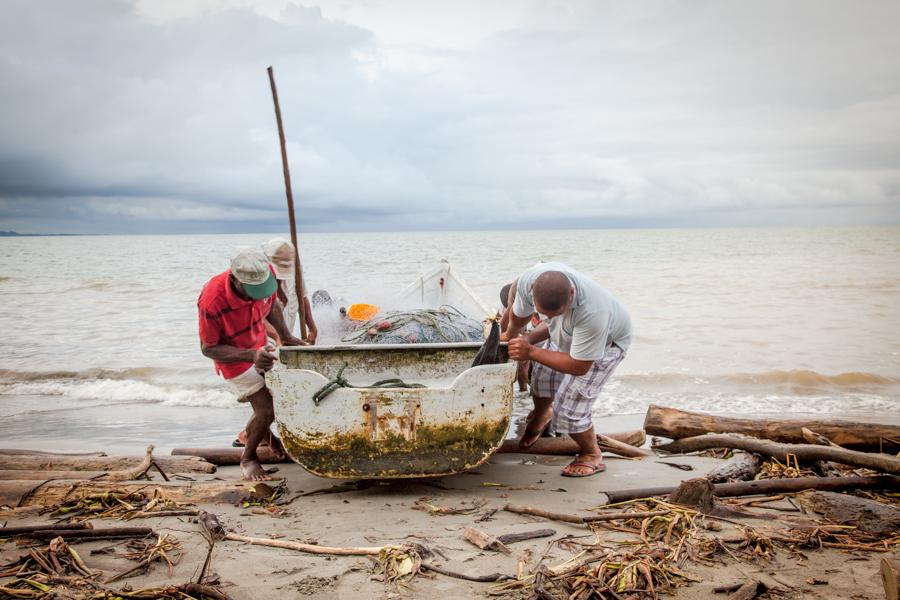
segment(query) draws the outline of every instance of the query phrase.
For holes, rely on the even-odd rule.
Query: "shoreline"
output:
[[[167,454],[175,447],[193,446],[228,447],[251,414],[249,407],[239,406],[227,409],[203,407],[166,407],[150,403],[128,405],[117,409],[107,406],[68,409],[51,413],[31,413],[21,416],[6,417],[6,426],[0,429],[5,447],[58,452],[78,452],[103,450],[110,454],[128,454],[141,455],[150,442],[157,446],[157,455]],[[900,425],[900,411],[888,414],[873,412],[847,411],[839,413],[790,413],[790,419],[824,418]],[[640,413],[598,416],[593,419],[597,433],[639,429],[643,427],[645,412]],[[520,406],[518,398],[513,421],[505,439],[518,438],[527,407]],[[759,413],[745,416],[763,418],[785,417],[784,413]],[[703,411],[715,415],[728,415],[727,411]]]

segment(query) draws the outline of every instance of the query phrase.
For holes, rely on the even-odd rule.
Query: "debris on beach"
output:
[[[482,499],[473,500],[468,505],[465,501],[458,507],[439,506],[431,503],[432,498],[424,497],[416,500],[411,508],[415,510],[425,511],[433,515],[468,515],[474,513],[487,504],[487,499]]]
[[[179,563],[183,555],[183,551],[180,542],[171,534],[157,535],[156,540],[149,538],[128,541],[125,546],[128,551],[123,556],[130,560],[138,561],[138,565],[110,578],[105,580],[107,584],[148,571],[154,562],[165,562],[168,567],[169,576],[172,577],[174,566]]]

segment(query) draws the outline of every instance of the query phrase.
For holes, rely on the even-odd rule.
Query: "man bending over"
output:
[[[585,477],[605,470],[593,427],[592,414],[593,405],[604,384],[624,357],[631,340],[631,322],[628,313],[608,291],[588,277],[561,263],[542,263],[525,271],[516,281],[515,299],[509,312],[509,323],[501,338],[509,341],[509,356],[515,360],[531,360],[533,364],[531,382],[534,410],[519,445],[524,450],[534,444],[548,424],[558,433],[567,433],[579,445],[579,456],[561,472],[564,476]],[[548,321],[525,335],[517,338],[535,311]],[[534,345],[549,338],[549,344],[544,348]]]
[[[267,347],[265,322],[269,322],[278,334],[283,345],[305,345],[301,340],[293,336],[285,325],[282,304],[276,297],[277,283],[266,256],[261,249],[245,247],[236,249],[232,256],[230,269],[210,279],[205,285],[198,300],[200,342],[203,355],[213,360],[216,368],[238,395],[238,401],[250,403],[253,413],[246,426],[247,438],[241,459],[241,468],[245,479],[258,481],[272,479],[258,462],[257,447],[264,438],[268,438],[271,447],[278,458],[285,458],[284,449],[279,439],[271,434],[270,427],[274,419],[272,396],[266,386],[263,373],[271,369],[275,359],[272,347]]]

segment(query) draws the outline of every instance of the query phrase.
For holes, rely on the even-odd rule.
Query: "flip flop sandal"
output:
[[[552,416],[541,428],[539,433],[535,434],[536,429],[532,429],[532,422],[529,423],[522,438],[523,439],[534,436],[534,440],[527,444],[523,444],[520,439],[519,446],[519,450],[526,450],[532,447],[538,440],[542,438],[549,428],[552,420]]]
[[[591,471],[587,473],[578,473],[562,471],[562,476],[571,477],[588,477],[602,472],[606,470],[606,466],[602,463],[596,464],[579,461],[575,461],[566,466],[566,468],[575,467],[585,467],[591,469]]]
[[[279,468],[275,467],[270,467],[272,468],[267,468],[263,470],[268,474],[274,474],[279,472]]]

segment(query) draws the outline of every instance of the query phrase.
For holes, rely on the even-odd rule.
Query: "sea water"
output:
[[[632,348],[595,405],[597,428],[637,423],[650,403],[701,411],[756,416],[818,413],[900,423],[900,227],[873,228],[618,230],[300,234],[308,290],[325,289],[342,303],[367,302],[389,306],[392,296],[445,257],[476,292],[489,306],[499,306],[499,288],[538,261],[562,261],[588,274],[610,290],[631,313],[635,332]],[[0,239],[0,438],[6,447],[138,449],[152,441],[161,446],[227,444],[246,420],[250,409],[237,403],[198,348],[196,300],[205,281],[224,270],[235,245],[257,245],[282,233],[244,235],[25,237]],[[528,411],[528,397],[517,398],[517,417]]]

